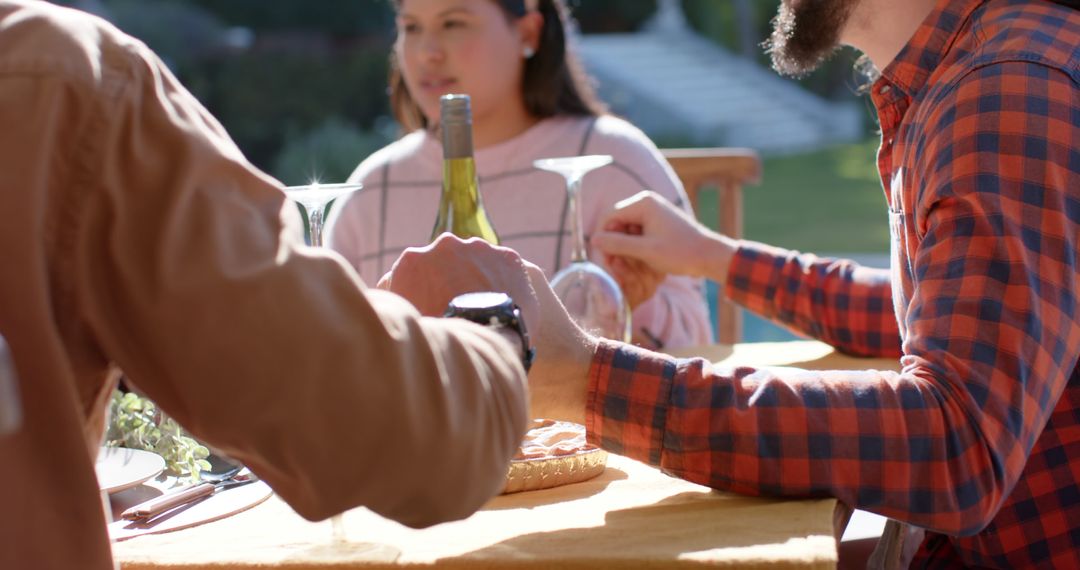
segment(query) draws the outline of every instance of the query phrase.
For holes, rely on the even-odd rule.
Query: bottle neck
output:
[[[443,160],[443,185],[442,190],[443,202],[453,203],[458,210],[464,207],[472,209],[479,200],[477,178],[474,158],[470,156],[461,158],[448,158]]]
[[[443,159],[443,193],[442,202],[447,205],[452,204],[458,211],[475,209],[478,198],[477,179],[473,152],[472,129],[471,122],[466,120],[460,121],[455,120],[442,124]]]
[[[443,124],[441,130],[444,160],[472,158],[474,153],[472,131],[472,126],[470,122],[466,121],[459,122],[456,121]]]
[[[458,136],[456,132],[444,133],[444,139],[448,144],[444,145],[443,183],[436,223],[432,235],[432,240],[444,232],[450,232],[461,238],[478,237],[497,245],[499,239],[484,210],[479,190],[475,162],[471,152],[471,138],[466,130],[465,136]]]

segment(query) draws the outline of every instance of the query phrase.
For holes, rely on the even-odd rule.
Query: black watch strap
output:
[[[531,346],[529,335],[519,307],[513,301],[506,293],[486,292],[474,292],[460,295],[451,300],[443,316],[462,318],[486,326],[508,328],[516,332],[521,340],[522,364],[527,373],[535,357],[535,348]]]

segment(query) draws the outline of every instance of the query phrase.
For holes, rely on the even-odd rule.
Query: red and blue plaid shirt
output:
[[[852,354],[899,357],[902,372],[818,372],[718,371],[700,359],[680,361],[628,347],[605,344],[598,350],[590,376],[588,426],[591,441],[696,482],[741,493],[803,497],[835,496],[848,504],[929,529],[916,561],[925,566],[1045,567],[1080,568],[1080,278],[1080,12],[1039,0],[942,0],[872,89],[883,132],[879,161],[892,233],[891,272],[744,242],[730,267],[726,294],[749,308]]]

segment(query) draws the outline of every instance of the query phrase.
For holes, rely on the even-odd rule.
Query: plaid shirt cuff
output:
[[[727,281],[724,285],[724,295],[731,300],[754,312],[767,315],[775,312],[774,301],[777,293],[775,285],[781,281],[781,273],[792,252],[787,250],[755,242],[743,240],[739,242],[739,246],[729,265]]]
[[[588,377],[586,424],[588,441],[614,453],[654,465],[660,466],[667,414],[676,367],[674,359],[639,348],[601,339],[597,346]]]

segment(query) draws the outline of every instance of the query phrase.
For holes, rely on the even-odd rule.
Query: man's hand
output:
[[[440,317],[451,299],[458,294],[476,291],[499,291],[509,294],[519,306],[536,350],[536,357],[529,374],[531,409],[533,416],[584,422],[588,372],[597,341],[586,334],[572,320],[552,290],[543,272],[536,266],[521,259],[515,251],[475,239],[464,241],[445,233],[429,246],[407,249],[397,260],[389,273],[380,280],[379,287],[401,295],[415,305],[422,314]]]
[[[640,260],[657,272],[710,278],[722,283],[726,278],[728,264],[736,248],[734,240],[710,230],[654,192],[643,191],[616,204],[615,209],[600,222],[602,230],[593,234],[591,244],[608,256],[619,256]],[[627,228],[640,228],[640,235],[628,232]]]
[[[531,327],[539,320],[540,310],[523,261],[514,250],[489,244],[476,238],[463,241],[450,234],[444,234],[425,247],[407,248],[395,262],[391,269],[379,282],[378,287],[400,295],[408,300],[425,316],[442,316],[451,300],[459,294],[480,291],[495,291],[507,293],[520,308],[527,327]]]
[[[631,310],[635,309],[653,296],[666,275],[653,269],[643,261],[630,257],[615,255],[604,255],[605,264],[622,291]],[[621,224],[613,221],[605,230],[632,235],[641,235],[642,231],[641,226],[634,224]]]
[[[631,310],[635,310],[639,306],[650,299],[656,292],[666,275],[653,269],[643,261],[629,257],[615,256],[605,256],[605,260],[612,275],[619,285]]]

